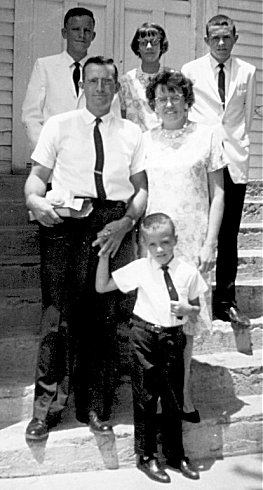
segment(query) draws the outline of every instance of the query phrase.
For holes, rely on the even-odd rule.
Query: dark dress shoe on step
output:
[[[89,426],[91,431],[98,433],[105,434],[112,433],[112,426],[101,421],[100,420],[98,417],[97,413],[94,411],[90,411],[89,414]]]
[[[237,326],[239,325],[243,327],[249,327],[251,323],[249,318],[236,307],[232,306],[224,309],[224,308],[218,306],[214,308],[214,313],[217,319],[230,322],[235,324]]]
[[[44,439],[48,437],[48,426],[46,422],[37,418],[33,418],[28,425],[26,431],[26,439],[29,440],[35,440],[35,441]]]
[[[196,480],[200,479],[200,475],[198,471],[192,467],[191,463],[189,462],[188,458],[185,458],[178,462],[178,461],[172,458],[168,458],[167,461],[166,465],[172,469],[174,469],[180,471],[183,475],[184,476],[190,479]]]
[[[194,423],[199,423],[200,421],[200,416],[198,410],[195,409],[193,412],[183,412],[182,415],[182,419],[189,422]]]
[[[169,476],[165,471],[165,470],[161,468],[157,459],[155,458],[146,458],[140,457],[138,462],[137,463],[137,468],[143,472],[151,479],[157,481],[161,483],[170,483],[171,481],[170,477]]]

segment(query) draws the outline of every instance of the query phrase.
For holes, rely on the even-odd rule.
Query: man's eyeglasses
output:
[[[140,47],[142,47],[146,48],[149,42],[151,45],[152,46],[157,46],[160,42],[160,38],[157,36],[153,37],[155,38],[149,38],[139,39],[138,42]]]
[[[100,81],[103,86],[112,86],[110,85],[114,84],[114,80],[111,78],[99,78],[95,77],[91,79],[85,79],[85,82],[89,85],[94,87],[98,85],[99,81]]]
[[[168,102],[168,100],[171,104],[175,104],[179,102],[183,96],[183,94],[178,94],[180,93],[169,96],[165,96],[157,97],[155,99],[158,104],[162,105],[166,105]]]

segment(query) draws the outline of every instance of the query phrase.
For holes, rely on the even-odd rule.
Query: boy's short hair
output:
[[[105,65],[103,66],[109,65],[113,66],[114,70],[114,79],[117,84],[118,82],[118,70],[112,58],[107,58],[103,56],[99,55],[98,56],[94,56],[87,59],[83,67],[83,83],[85,80],[85,71],[86,67],[90,64]]]
[[[64,18],[64,29],[69,19],[69,18],[79,16],[87,16],[91,18],[93,22],[93,26],[95,27],[95,19],[92,11],[88,9],[80,7],[76,7],[67,11]]]
[[[147,216],[142,220],[141,227],[141,231],[142,233],[151,231],[155,231],[161,226],[165,225],[169,225],[171,229],[172,234],[175,235],[175,228],[174,224],[172,220],[168,215],[164,213],[158,212],[159,213],[154,213]]]
[[[228,16],[219,14],[213,17],[207,22],[206,27],[206,34],[208,38],[209,36],[209,30],[211,26],[227,26],[231,29],[234,36],[236,35],[236,28],[233,20],[230,18]]]

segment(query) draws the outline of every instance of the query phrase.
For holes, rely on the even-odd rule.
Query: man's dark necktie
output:
[[[225,109],[225,79],[224,64],[220,63],[218,66],[220,69],[218,75],[218,90],[222,103],[223,109]]]
[[[164,277],[169,294],[171,300],[174,301],[178,301],[178,294],[176,290],[170,275],[168,271],[168,265],[162,265],[161,267],[163,271],[164,275]],[[181,319],[184,318],[181,316],[176,318]]]
[[[80,72],[80,64],[79,62],[75,62],[75,67],[73,73],[73,79],[77,96],[78,96],[79,92],[79,88]]]
[[[106,195],[103,183],[102,175],[104,162],[104,155],[103,144],[101,134],[99,128],[99,124],[103,121],[99,118],[95,118],[94,134],[94,138],[96,154],[95,173],[95,182],[97,193],[98,199],[102,200],[106,199]]]

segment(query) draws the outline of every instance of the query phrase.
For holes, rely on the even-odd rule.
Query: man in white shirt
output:
[[[74,381],[76,416],[79,421],[89,424],[92,430],[105,433],[112,429],[104,421],[109,418],[114,386],[117,312],[118,297],[115,293],[102,297],[95,292],[95,277],[99,248],[111,254],[111,267],[115,269],[133,259],[133,226],[145,210],[147,197],[147,182],[144,170],[145,158],[141,129],[131,122],[114,116],[111,110],[111,104],[118,87],[118,73],[113,61],[99,56],[88,59],[83,70],[83,83],[87,108],[53,116],[46,122],[32,157],[34,163],[25,186],[26,205],[40,225],[41,282],[43,305],[42,334],[37,365],[33,418],[27,427],[26,438],[32,440],[44,439],[48,434],[50,416],[61,414],[68,398],[73,366],[75,361]],[[46,194],[46,185],[52,173],[52,198]],[[69,197],[77,197],[83,201],[81,209],[74,207],[75,200]],[[68,217],[61,219],[61,209],[68,212]]]
[[[206,34],[205,41],[210,49],[210,53],[186,64],[182,68],[182,73],[193,81],[195,100],[188,117],[194,121],[213,126],[223,147],[225,160],[228,165],[224,170],[225,203],[224,214],[218,239],[218,248],[216,268],[216,289],[214,297],[214,313],[217,318],[243,325],[250,325],[250,320],[237,307],[235,291],[235,284],[238,258],[237,249],[237,240],[248,178],[249,168],[249,138],[248,133],[251,127],[254,112],[256,88],[255,71],[254,66],[236,57],[230,56],[238,37],[234,23],[228,16],[218,15],[208,21],[206,28]]]
[[[86,8],[76,7],[68,11],[64,18],[64,26],[61,31],[63,37],[66,41],[66,50],[59,54],[40,58],[36,60],[28,86],[22,109],[22,120],[25,126],[31,150],[35,148],[42,128],[44,123],[53,115],[68,111],[85,107],[85,98],[83,89],[77,83],[82,81],[82,69],[88,57],[87,51],[96,34],[94,30],[95,24],[95,20],[92,12]]]

